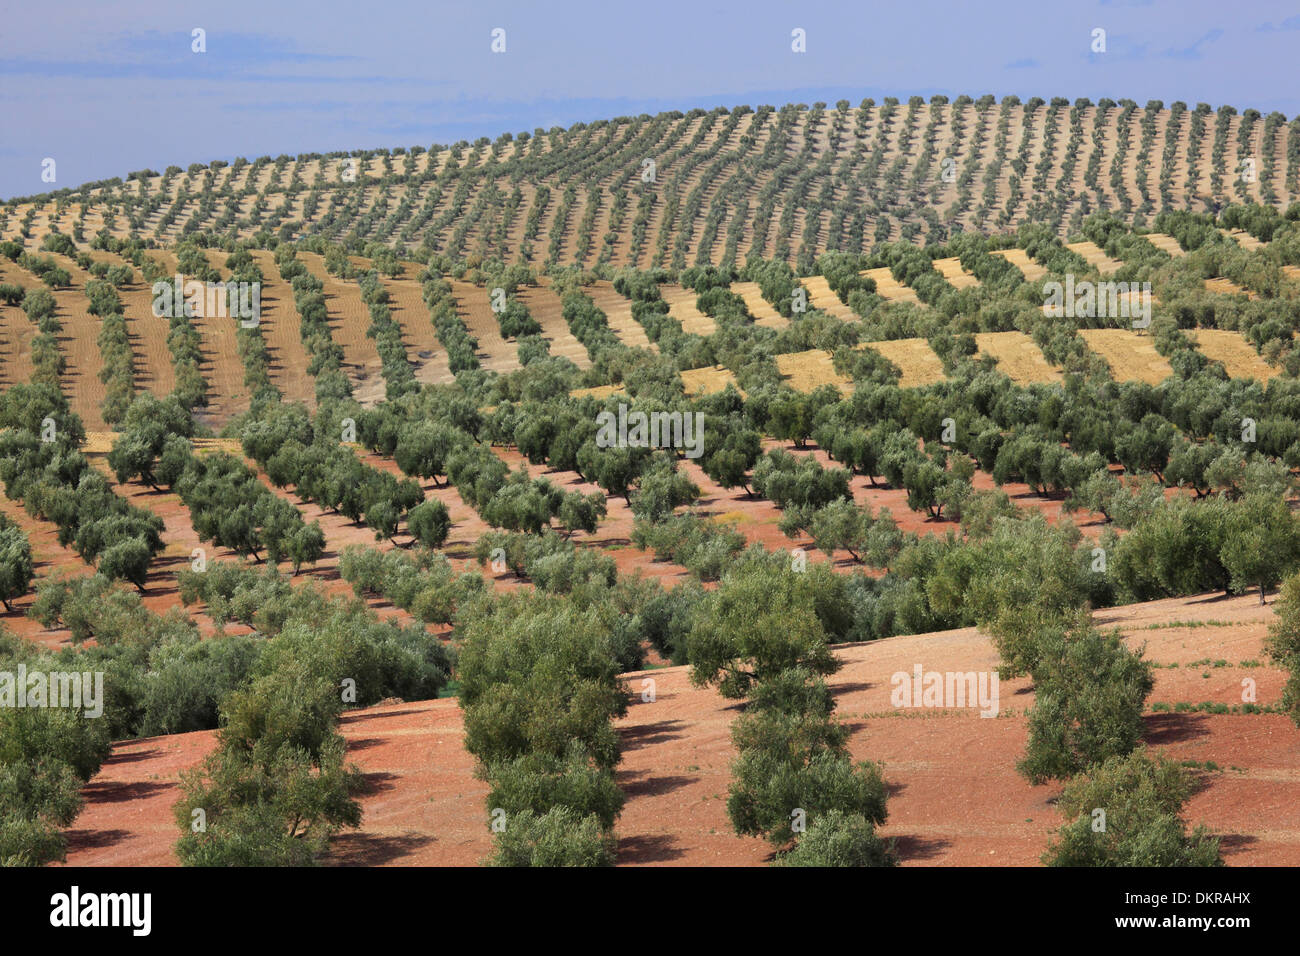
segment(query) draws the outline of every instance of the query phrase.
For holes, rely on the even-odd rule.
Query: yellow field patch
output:
[[[669,315],[680,323],[685,333],[706,336],[711,335],[716,329],[716,324],[711,317],[699,311],[696,305],[698,296],[696,292],[676,285],[667,284],[660,287],[662,299],[670,305]]]
[[[1228,295],[1244,295],[1251,299],[1259,298],[1256,294],[1247,290],[1226,278],[1220,277],[1204,280],[1205,287],[1209,292]]]
[[[725,390],[728,384],[735,385],[736,380],[733,372],[720,364],[706,368],[686,370],[680,372],[686,394],[692,396],[717,393]]]
[[[725,390],[728,384],[735,385],[736,379],[731,370],[719,365],[705,368],[684,370],[680,373],[686,395],[691,396],[711,394]],[[573,390],[569,393],[571,397],[578,398],[590,396],[600,400],[616,395],[626,395],[626,388],[621,385],[607,385]]]
[[[607,385],[595,387],[585,388],[573,390],[569,393],[571,397],[578,398],[589,396],[602,400],[612,395],[621,394],[625,393],[624,387],[617,385]]]
[[[649,341],[643,328],[632,315],[632,302],[617,292],[609,280],[600,280],[583,290],[605,314],[609,325],[623,344],[635,348],[642,348],[657,352],[658,346]]]
[[[927,385],[943,380],[945,376],[942,362],[923,338],[904,339],[876,341],[862,344],[857,348],[869,348],[884,356],[901,370],[902,376],[899,383],[901,387],[911,387]]]
[[[1186,253],[1175,238],[1166,234],[1158,233],[1146,233],[1146,238],[1157,248],[1176,258],[1185,255]]]
[[[88,431],[80,450],[87,455],[100,455],[107,454],[118,437],[118,433],[112,432]]]
[[[1004,250],[992,250],[992,254],[1001,256],[1017,267],[1022,273],[1026,281],[1035,282],[1047,274],[1046,268],[1030,259],[1026,252],[1022,249],[1006,249]]]
[[[733,293],[742,297],[750,314],[755,318],[755,324],[779,330],[788,327],[790,320],[778,312],[775,307],[764,298],[758,282],[738,282],[732,284],[730,288]]]
[[[808,276],[799,280],[808,293],[811,306],[827,313],[843,321],[856,321],[859,317],[846,305],[839,298],[837,294],[830,289],[827,279],[822,276]]]
[[[1123,263],[1110,257],[1099,247],[1094,243],[1086,240],[1078,242],[1066,244],[1066,248],[1078,254],[1103,275],[1114,273],[1122,267]]]
[[[790,386],[801,392],[809,392],[823,385],[832,385],[844,391],[852,391],[852,380],[839,374],[833,368],[832,354],[824,350],[815,349],[802,352],[777,355],[775,361],[782,376]]]
[[[1046,361],[1040,349],[1030,336],[1018,331],[978,333],[974,336],[980,354],[991,356],[997,361],[998,369],[1018,384],[1024,384],[1062,381],[1062,373]]]
[[[876,291],[884,300],[892,302],[911,302],[919,305],[920,301],[913,290],[908,287],[902,285],[895,280],[890,269],[882,267],[863,271],[861,274],[874,280],[876,284]]]
[[[975,286],[979,284],[978,279],[972,274],[964,270],[958,257],[950,257],[934,260],[933,265],[954,288],[961,289]]]
[[[1227,231],[1224,233],[1232,238],[1244,249],[1251,251],[1263,248],[1265,244],[1253,235],[1244,230],[1238,229]]]
[[[80,449],[86,456],[106,455],[111,449],[114,442],[120,437],[121,433],[105,431],[88,431]],[[243,455],[240,440],[231,438],[192,438],[191,442],[194,452],[200,454],[219,452],[226,452],[237,455]]]
[[[1238,332],[1226,330],[1197,329],[1187,331],[1186,335],[1195,342],[1199,351],[1210,359],[1222,362],[1231,378],[1251,378],[1264,382],[1281,372],[1267,363],[1247,340]]]
[[[1167,360],[1156,351],[1153,338],[1125,329],[1082,329],[1078,332],[1084,339],[1089,349],[1103,357],[1110,367],[1112,376],[1117,381],[1135,380],[1157,385],[1173,374]]]

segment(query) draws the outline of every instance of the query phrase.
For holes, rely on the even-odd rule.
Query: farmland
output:
[[[75,757],[29,768],[80,812],[35,804],[4,862],[98,865],[825,865],[839,846],[861,865],[1013,865],[1153,861],[1143,840],[1087,841],[1074,794],[1129,774],[1153,779],[1174,808],[1159,819],[1126,804],[1135,833],[1161,832],[1162,864],[1295,865],[1300,658],[1300,348],[1300,125],[1281,116],[1178,104],[938,97],[640,115],[458,144],[177,166],[0,204],[0,583],[5,597],[0,654],[32,668],[78,663],[111,675],[106,719],[76,736]],[[1002,679],[990,720],[967,701],[900,703],[892,691],[915,669]],[[1150,294],[1150,320],[1109,312],[1108,282]],[[1259,157],[1257,179],[1225,181],[1225,155]],[[951,183],[932,169],[940,145],[965,165]],[[1053,313],[1049,286],[1089,292]],[[252,286],[261,298],[250,316],[226,307]],[[811,830],[792,828],[790,806],[809,811]],[[208,298],[188,310],[190,280]],[[178,302],[158,307],[174,276]],[[211,829],[184,825],[200,809]]]

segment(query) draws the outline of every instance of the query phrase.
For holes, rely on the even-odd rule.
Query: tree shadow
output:
[[[1259,842],[1258,838],[1250,834],[1219,834],[1220,846],[1224,856],[1234,855],[1244,852],[1251,846]]]
[[[681,721],[669,719],[652,724],[620,728],[621,749],[625,751],[639,749],[646,746],[680,738],[681,734],[670,732],[681,725]]]
[[[88,830],[75,829],[66,831],[67,843],[67,848],[69,852],[88,849],[99,849],[115,845],[131,835],[130,831],[121,829],[99,830]]]
[[[86,785],[84,789],[87,803],[100,804],[111,804],[144,799],[157,793],[174,789],[176,784],[138,781],[136,782],[92,782]]]
[[[353,723],[363,719],[367,720],[388,719],[393,717],[416,714],[422,712],[417,708],[412,708],[381,713],[363,712],[357,711],[343,713],[339,718],[339,723]]]
[[[875,686],[873,683],[866,681],[859,681],[843,684],[837,684],[831,687],[832,696],[837,698],[842,694],[868,690]]]
[[[661,796],[699,781],[699,777],[677,775],[657,776],[650,775],[650,771],[622,771],[617,774],[619,786],[627,797],[646,796]],[[626,779],[630,777],[642,779]]]
[[[157,748],[134,752],[113,754],[103,762],[103,766],[114,766],[149,759],[158,753]]]
[[[657,863],[678,859],[685,855],[683,850],[679,848],[673,837],[665,835],[640,835],[621,838],[618,843],[617,860],[618,864]]]
[[[398,836],[385,836],[363,833],[343,833],[332,838],[327,866],[378,866],[400,859],[436,842],[433,836],[412,833]]]
[[[1144,739],[1148,745],[1163,745],[1187,741],[1208,735],[1210,731],[1204,725],[1207,716],[1200,714],[1161,713],[1143,717],[1144,731]]]
[[[901,835],[893,838],[896,850],[900,859],[904,861],[916,861],[933,859],[939,856],[952,845],[950,840],[938,838],[931,838],[914,835]]]
[[[364,788],[363,793],[370,795],[391,791],[397,788],[391,781],[400,779],[398,775],[383,771],[363,773]]]

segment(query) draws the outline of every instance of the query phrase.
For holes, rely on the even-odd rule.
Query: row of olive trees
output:
[[[792,569],[782,552],[741,561],[701,603],[687,641],[693,684],[716,685],[725,699],[747,698],[748,706],[732,726],[732,737],[738,752],[726,808],[739,835],[761,835],[782,852],[776,862],[792,866],[886,866],[898,863],[894,847],[874,833],[886,817],[887,788],[879,765],[852,761],[847,747],[848,728],[833,718],[834,700],[823,678],[841,667],[830,651],[831,638],[845,612],[842,588],[825,566],[805,571]]]
[[[464,714],[465,746],[477,759],[477,775],[490,785],[486,808],[496,847],[491,863],[500,866],[612,866],[615,856],[614,823],[625,801],[613,775],[619,759],[619,737],[611,722],[628,711],[628,691],[620,672],[616,610],[609,602],[589,603],[566,596],[519,592],[478,602],[458,615],[460,702]]]

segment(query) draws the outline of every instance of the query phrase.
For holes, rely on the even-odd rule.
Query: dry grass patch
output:
[[[913,290],[901,284],[895,280],[890,269],[882,267],[874,269],[866,270],[860,273],[874,280],[876,284],[876,291],[885,301],[909,302],[920,305],[920,301]],[[807,283],[808,279],[802,280]]]
[[[295,305],[291,286],[281,278],[272,253],[265,250],[254,250],[250,252],[263,274],[260,323],[270,362],[269,375],[273,384],[280,389],[286,403],[302,402],[309,408],[315,408],[314,378],[304,373],[310,362],[301,339],[301,321]]]
[[[1252,378],[1262,382],[1281,373],[1278,369],[1268,364],[1239,332],[1213,329],[1196,329],[1186,333],[1196,344],[1198,349],[1208,358],[1222,362],[1231,378]]]
[[[670,306],[669,314],[681,324],[684,332],[709,337],[716,329],[716,324],[711,317],[699,311],[696,305],[698,295],[693,291],[674,284],[666,284],[660,287],[662,297]]]
[[[1145,237],[1155,246],[1159,249],[1176,258],[1185,255],[1186,253],[1175,238],[1166,234],[1158,233],[1148,233]]]
[[[1081,256],[1090,265],[1097,269],[1103,275],[1111,274],[1122,268],[1123,263],[1110,257],[1099,247],[1094,243],[1087,240],[1066,244],[1066,248]]]
[[[1226,278],[1220,277],[1204,280],[1205,287],[1209,292],[1228,295],[1244,295],[1251,299],[1258,298],[1257,294],[1246,289]]]
[[[1225,234],[1236,241],[1241,247],[1249,251],[1253,251],[1263,248],[1266,244],[1245,230],[1237,229],[1225,231]]]
[[[997,361],[998,369],[1018,384],[1050,382],[1060,382],[1063,377],[1060,371],[1047,362],[1040,349],[1030,336],[1018,331],[978,333],[974,336],[980,354],[991,356]]]
[[[394,319],[399,324],[417,382],[431,384],[451,383],[455,378],[449,367],[449,358],[436,334],[427,304],[423,301],[423,289],[418,277],[423,267],[416,263],[405,262],[403,266],[403,274],[396,278],[384,276],[380,278],[390,297],[390,310]]]
[[[750,314],[755,318],[755,324],[779,330],[788,327],[790,320],[781,314],[763,297],[759,284],[755,282],[738,282],[732,284],[730,288],[732,292],[742,297]]]
[[[620,341],[628,347],[646,349],[657,353],[659,347],[649,340],[643,328],[632,315],[632,302],[617,292],[609,280],[599,280],[583,290],[606,315],[608,323]]]
[[[933,265],[948,282],[952,286],[957,289],[969,288],[978,285],[979,281],[975,276],[964,269],[958,257],[949,257],[934,260]]]
[[[526,306],[532,316],[542,328],[542,335],[550,344],[550,355],[567,358],[582,370],[590,368],[592,363],[585,346],[572,334],[564,317],[561,300],[547,280],[543,279],[539,287],[519,287],[514,296]]]
[[[612,395],[625,394],[625,390],[623,386],[619,385],[606,385],[594,387],[578,389],[574,390],[569,393],[571,397],[578,398],[589,396],[602,400]]]
[[[859,318],[849,307],[842,302],[837,294],[830,289],[827,279],[822,276],[808,276],[800,279],[801,285],[807,290],[812,307],[825,312],[843,321],[855,321]]]
[[[920,338],[887,340],[865,343],[857,348],[869,348],[884,356],[903,372],[899,383],[901,387],[923,386],[941,381],[946,377],[942,362],[929,345],[927,340]]]
[[[809,392],[823,385],[829,384],[846,391],[852,391],[852,380],[839,374],[834,369],[831,353],[817,349],[802,352],[782,354],[775,357],[776,363],[783,378],[795,389],[802,392]]]
[[[724,391],[728,384],[735,385],[737,380],[731,370],[721,365],[716,365],[710,367],[697,369],[685,370],[680,373],[686,394],[692,396],[714,393]]]
[[[478,355],[483,368],[504,374],[518,369],[520,365],[515,344],[504,339],[500,333],[500,326],[495,313],[491,309],[490,295],[487,289],[465,281],[448,279],[452,287],[457,313],[479,345]]]
[[[29,381],[34,370],[31,355],[31,341],[37,333],[36,327],[19,307],[0,304],[0,385],[7,386]],[[12,271],[6,271],[7,259],[0,263],[0,283],[14,283],[25,286],[17,274],[17,267],[10,264]]]
[[[365,335],[371,324],[369,310],[362,300],[359,284],[354,280],[344,280],[329,273],[324,264],[324,257],[315,253],[300,251],[298,257],[311,274],[321,281],[333,338],[343,349],[345,372],[353,383],[356,399],[364,405],[372,405],[385,397],[385,386],[381,372],[382,364],[377,351],[375,340]]]
[[[728,384],[735,386],[737,380],[729,368],[719,365],[709,367],[685,370],[680,372],[685,394],[689,396],[711,394],[725,390]],[[571,397],[578,398],[589,396],[602,400],[611,396],[627,394],[624,385],[606,385],[573,390],[569,393]]]
[[[1026,281],[1035,282],[1047,275],[1047,269],[1040,264],[1032,260],[1023,249],[1006,249],[1004,250],[992,250],[992,254],[1002,256],[1018,268],[1022,273]]]
[[[1112,377],[1118,381],[1136,380],[1156,385],[1172,375],[1172,369],[1167,360],[1156,351],[1153,339],[1126,329],[1082,329],[1079,333],[1084,339],[1089,349],[1103,357],[1110,367]]]

